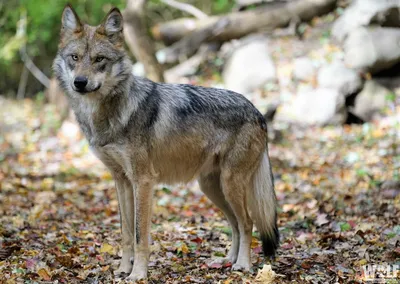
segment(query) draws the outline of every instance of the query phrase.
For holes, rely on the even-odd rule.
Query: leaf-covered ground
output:
[[[281,246],[271,268],[277,273],[275,283],[347,283],[361,280],[362,266],[366,264],[400,264],[400,190],[394,186],[382,186],[382,182],[399,179],[400,149],[396,136],[399,132],[400,109],[393,109],[389,117],[377,123],[354,126],[319,128],[296,128],[283,125],[274,125],[282,138],[269,145],[279,202],[279,228],[281,235]],[[53,108],[29,100],[14,102],[0,98],[0,283],[112,283],[114,270],[119,259],[120,229],[116,193],[110,175],[88,150],[86,140],[73,138],[73,129],[64,125],[63,132],[57,132],[58,117]],[[193,184],[173,187],[161,186],[156,191],[152,230],[153,241],[148,283],[253,283],[258,270],[265,264],[256,232],[252,244],[253,270],[249,273],[231,272],[230,267],[207,267],[207,259],[225,255],[230,244],[230,230],[223,216],[200,192],[197,185]]]
[[[258,271],[265,264],[271,264],[276,277],[273,283],[363,283],[362,265],[381,264],[400,265],[400,185],[392,181],[400,181],[400,106],[394,106],[386,111],[386,118],[376,122],[357,126],[300,128],[277,123],[272,124],[273,142],[269,145],[279,206],[279,228],[281,236],[281,245],[275,260],[271,262],[263,260],[260,243],[255,232],[252,244],[253,270],[249,273],[231,272],[230,267],[207,267],[208,259],[224,256],[229,246],[231,232],[222,214],[202,195],[196,183],[178,186],[158,186],[155,195],[152,234],[152,253],[150,258],[149,283],[254,283]],[[120,229],[116,193],[111,176],[90,152],[84,138],[76,138],[77,128],[65,123],[60,130],[59,118],[54,108],[36,101],[10,101],[0,97],[0,283],[116,283],[112,273],[119,261]],[[300,54],[309,56],[318,65],[344,54],[330,42],[328,23],[334,19],[331,14],[323,19],[316,19],[312,29],[305,27],[305,41],[286,37],[274,39],[271,43],[271,51],[276,62],[280,85],[266,85],[267,90],[252,99],[260,109],[265,110],[267,98],[292,93],[304,85],[291,81],[292,59]],[[200,73],[218,81],[219,72],[205,66]],[[399,279],[392,279],[392,283],[400,283]]]

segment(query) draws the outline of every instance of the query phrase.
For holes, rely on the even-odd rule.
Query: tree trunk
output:
[[[242,37],[248,34],[260,31],[271,30],[288,25],[292,19],[298,19],[302,21],[308,21],[315,17],[328,13],[335,8],[338,0],[300,0],[281,4],[270,7],[261,7],[254,10],[233,13],[222,16],[215,16],[200,20],[194,19],[179,19],[155,26],[152,30],[155,39],[164,41],[166,44],[170,44],[178,40],[195,31],[214,25],[224,17],[229,23],[224,30],[214,37],[213,40],[222,42]]]
[[[146,0],[128,0],[126,8],[124,12],[124,33],[126,42],[138,61],[139,61],[144,65],[145,71],[149,79],[159,82],[163,82],[164,80],[162,67],[158,62],[155,56],[155,50],[153,41],[147,31],[145,16]]]

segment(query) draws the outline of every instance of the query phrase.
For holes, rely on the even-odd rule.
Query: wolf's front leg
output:
[[[115,271],[115,275],[118,275],[126,273],[127,274],[131,273],[133,265],[131,259],[132,261],[134,257],[135,221],[135,214],[134,199],[133,188],[131,183],[122,172],[117,174],[113,174],[116,184],[120,215],[122,232],[122,259],[119,268]]]
[[[127,279],[133,281],[147,278],[149,255],[150,251],[149,250],[150,228],[152,207],[152,203],[154,180],[149,176],[145,176],[138,179],[138,183],[135,189],[136,224],[135,260],[132,272]]]

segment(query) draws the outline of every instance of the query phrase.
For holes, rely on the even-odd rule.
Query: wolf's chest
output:
[[[112,171],[116,171],[120,173],[122,171],[126,173],[132,169],[132,162],[133,164],[132,154],[128,146],[129,145],[112,143],[113,144],[108,144],[104,146],[91,146],[92,152]]]

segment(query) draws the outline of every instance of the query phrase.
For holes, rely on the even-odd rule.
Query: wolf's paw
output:
[[[247,263],[236,263],[232,266],[232,270],[235,271],[241,271],[246,272],[250,270],[250,265]]]
[[[142,270],[143,271],[135,271],[135,270],[124,280],[127,281],[134,282],[140,280],[146,279],[147,277],[147,272]]]
[[[237,252],[236,252],[231,249],[228,254],[226,258],[227,259],[230,261],[227,261],[233,264],[237,261],[238,256]]]
[[[223,266],[228,263],[233,263],[231,259],[232,258],[226,257],[220,258],[212,259],[207,262],[207,266],[210,268],[221,268],[219,267]]]
[[[130,274],[132,272],[133,262],[133,257],[129,258],[131,259],[122,259],[120,265],[118,269],[114,271],[114,275],[123,277]]]
[[[115,276],[124,277],[130,274],[132,270],[132,267],[128,268],[120,267],[118,269],[114,271],[114,274]]]

